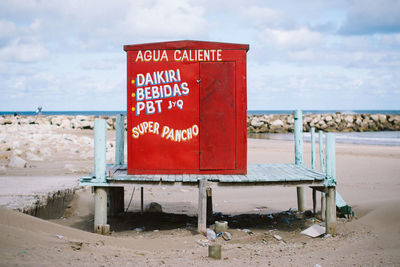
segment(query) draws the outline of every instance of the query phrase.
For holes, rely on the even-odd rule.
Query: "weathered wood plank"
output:
[[[205,180],[199,180],[199,190],[198,209],[198,231],[200,234],[204,234],[206,230],[206,224],[207,218],[206,220],[207,205],[206,200],[207,202],[206,189],[207,181]]]

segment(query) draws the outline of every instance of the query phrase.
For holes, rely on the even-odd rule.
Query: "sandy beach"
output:
[[[218,261],[208,258],[208,248],[198,243],[206,237],[196,234],[194,216],[197,211],[198,190],[194,186],[144,186],[145,205],[154,202],[161,204],[164,212],[176,214],[157,223],[157,217],[145,215],[146,220],[140,219],[140,196],[137,185],[127,215],[111,219],[112,236],[103,236],[91,233],[93,225],[93,197],[90,188],[78,188],[78,179],[93,169],[93,131],[65,129],[49,126],[26,125],[18,127],[3,125],[0,129],[0,183],[0,266],[73,266],[202,266],[206,265],[229,266],[325,266],[400,266],[400,147],[337,144],[337,189],[349,205],[353,206],[356,216],[352,221],[338,217],[338,233],[335,237],[311,238],[299,233],[308,226],[319,221],[313,217],[306,218],[293,222],[274,221],[268,225],[255,226],[244,220],[239,228],[229,228],[233,240],[227,241],[217,239],[222,246],[222,259]],[[252,187],[213,187],[213,211],[233,215],[250,214],[262,214],[279,213],[297,208],[295,187],[267,186]],[[76,188],[76,194],[60,219],[44,220],[15,211],[32,204],[37,200],[37,196],[67,188]],[[248,163],[292,163],[294,159],[294,147],[292,141],[280,141],[248,139]],[[113,142],[114,132],[108,130],[107,161],[112,163],[114,152]],[[134,186],[125,187],[125,208],[128,205]],[[310,144],[305,142],[305,163],[310,166]],[[311,190],[307,189],[307,208],[312,209]],[[9,163],[14,156],[26,161],[15,165]],[[280,235],[284,241],[278,241],[273,235]]]

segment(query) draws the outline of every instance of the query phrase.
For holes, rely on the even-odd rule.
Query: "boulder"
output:
[[[12,168],[24,168],[28,167],[27,161],[23,159],[22,158],[15,155],[13,155],[10,159],[8,166]]]
[[[381,123],[385,123],[387,120],[387,116],[383,114],[378,114],[378,121]]]
[[[344,117],[344,121],[348,123],[352,123],[354,121],[354,117],[352,115],[348,115]]]
[[[332,120],[333,120],[332,116],[328,115],[323,119],[327,122],[328,122]]]
[[[250,121],[252,122],[250,123],[252,126],[258,128],[256,127],[260,127],[265,123],[261,121],[260,122],[258,118],[254,118]]]
[[[87,119],[87,117],[86,116],[78,115],[74,118],[78,121],[83,121]]]
[[[93,129],[94,127],[94,121],[82,121],[81,124],[81,128],[84,129]]]
[[[272,120],[270,127],[273,128],[280,128],[284,126],[284,124],[282,120],[278,119],[273,121]]]
[[[65,129],[67,129],[71,128],[71,121],[69,119],[66,119],[62,120],[62,121],[60,126]]]
[[[379,120],[379,115],[377,114],[372,114],[374,115],[370,115],[370,119],[373,121],[378,122]]]

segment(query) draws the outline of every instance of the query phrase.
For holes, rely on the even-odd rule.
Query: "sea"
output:
[[[360,132],[340,133],[336,133],[336,143],[342,143],[361,144],[370,145],[400,146],[400,131],[378,131],[374,132]],[[338,112],[345,114],[387,114],[400,115],[400,110],[302,110],[304,115],[311,114],[334,114]],[[74,116],[78,115],[97,116],[114,116],[118,114],[126,114],[126,111],[42,111],[42,115],[61,115]],[[248,138],[257,138],[275,140],[293,140],[293,134],[266,133],[268,134],[248,134]],[[248,115],[277,114],[292,114],[293,110],[248,110]],[[35,111],[0,111],[0,115],[12,115],[16,113],[19,115],[33,116],[37,115]],[[304,133],[304,140],[308,143],[310,140],[310,133]]]

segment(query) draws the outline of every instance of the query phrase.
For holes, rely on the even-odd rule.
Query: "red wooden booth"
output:
[[[127,108],[128,174],[245,174],[247,169],[246,118],[247,114],[246,83],[246,54],[250,45],[197,41],[176,41],[171,42],[125,45],[124,49],[127,53]]]

